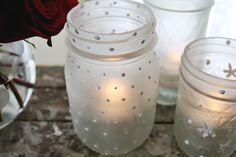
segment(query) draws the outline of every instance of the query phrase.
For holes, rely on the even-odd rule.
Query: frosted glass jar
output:
[[[36,79],[36,71],[34,58],[31,50],[31,46],[27,43],[22,40],[20,41],[8,43],[0,43],[0,72],[10,79],[16,78],[20,78],[21,80],[34,84]],[[23,102],[23,106],[20,106],[16,98],[10,87],[8,90],[0,80],[0,129],[4,128],[6,126],[12,122],[24,109],[27,105],[31,96],[33,91],[32,88],[29,88],[25,86],[15,83],[16,88],[18,91],[21,97]]]
[[[178,82],[179,78],[179,71],[180,59],[186,45],[190,42],[198,38],[205,36],[206,29],[208,21],[209,12],[215,0],[144,0],[144,3],[152,9],[156,17],[157,21],[156,31],[158,35],[158,41],[156,46],[156,50],[160,56],[160,82],[159,95],[157,101],[159,104],[166,105],[172,105],[176,104]]]
[[[218,38],[209,38],[196,41],[192,43],[187,47],[183,56],[180,71],[181,75],[180,80],[179,90],[175,120],[175,133],[176,139],[181,149],[191,156],[196,157],[227,157],[234,152],[236,145],[236,136],[235,132],[236,120],[236,53],[236,41],[228,39]]]
[[[158,61],[154,48],[157,38],[155,31],[156,22],[153,14],[150,9],[141,4],[125,0],[103,0],[99,1],[88,1],[78,6],[71,10],[67,17],[68,24],[66,26],[68,34],[66,41],[69,48],[65,66],[65,73],[71,113],[75,130],[82,142],[93,150],[103,154],[109,154],[116,155],[129,152],[143,143],[150,133],[152,129],[155,116],[155,104],[159,77],[158,76]]]

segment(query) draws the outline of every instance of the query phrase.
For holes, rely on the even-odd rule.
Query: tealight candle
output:
[[[209,38],[196,41],[192,43],[187,47],[183,56],[180,71],[181,74],[180,79],[178,99],[175,120],[175,133],[176,139],[179,145],[188,155],[196,157],[227,157],[231,155],[236,148],[236,136],[235,132],[236,118],[235,120],[236,112],[236,53],[235,55],[236,47],[236,41],[228,39],[218,38]]]
[[[179,75],[179,70],[180,60],[184,50],[185,46],[190,42],[198,38],[205,36],[205,32],[207,27],[208,19],[210,9],[214,2],[214,0],[144,0],[144,3],[152,9],[155,15],[158,22],[157,23],[156,29],[158,36],[158,41],[155,49],[159,52],[160,62],[160,82],[159,95],[157,101],[159,104],[166,105],[172,105],[176,104],[177,91],[178,87]]]
[[[65,68],[66,83],[73,122],[75,130],[82,142],[93,150],[106,155],[116,155],[129,152],[143,143],[151,131],[155,117],[155,104],[159,79],[158,70],[158,59],[154,50],[157,38],[155,31],[155,18],[151,10],[141,4],[124,0],[117,0],[113,1],[107,0],[99,1],[88,1],[72,9],[68,15],[68,23],[67,28],[68,32],[68,36],[66,41],[69,49],[66,61]]]

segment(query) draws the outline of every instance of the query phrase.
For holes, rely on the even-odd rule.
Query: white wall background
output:
[[[207,36],[219,36],[223,37],[234,38],[236,39],[236,0],[215,0],[216,2],[212,10],[209,22],[209,26],[207,34]],[[45,39],[44,39],[37,37],[30,38],[30,41],[34,43],[36,46],[35,54],[36,62],[39,65],[64,65],[65,56],[67,51],[66,44],[65,46],[64,39],[65,32],[63,29],[59,35],[55,36],[52,38],[53,46],[52,48],[48,47]],[[142,0],[134,0],[137,1],[142,2]]]

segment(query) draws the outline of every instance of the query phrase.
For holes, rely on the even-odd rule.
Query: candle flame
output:
[[[112,79],[108,81],[103,83],[103,85],[101,85],[101,88],[99,98],[104,102],[101,104],[97,106],[99,106],[98,111],[102,111],[106,118],[107,119],[115,119],[119,120],[123,119],[130,118],[132,110],[131,109],[132,104],[130,103],[134,101],[134,99],[130,89],[129,89],[124,81],[116,79]]]

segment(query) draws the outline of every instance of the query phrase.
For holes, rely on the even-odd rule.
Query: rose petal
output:
[[[59,33],[63,28],[66,21],[66,15],[72,8],[78,4],[78,0],[2,0],[0,7],[0,42],[6,43],[7,42],[11,42],[24,39],[35,36],[39,36],[49,40],[53,36]]]

